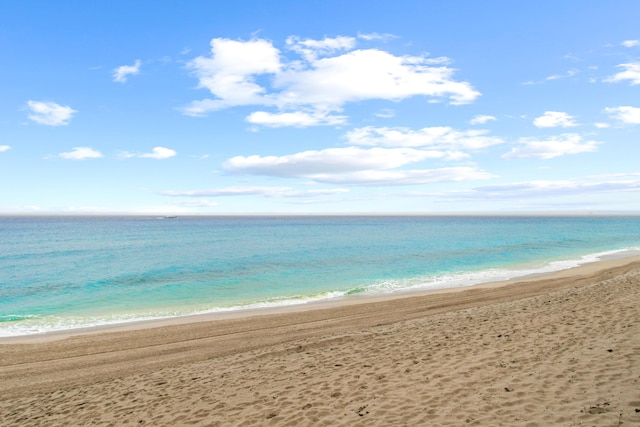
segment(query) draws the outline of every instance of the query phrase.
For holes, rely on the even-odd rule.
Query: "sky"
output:
[[[640,212],[640,2],[633,0],[514,1],[510,0],[350,1],[122,1],[0,1],[0,214],[331,214],[549,213]]]

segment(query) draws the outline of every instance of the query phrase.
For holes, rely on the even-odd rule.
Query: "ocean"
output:
[[[298,304],[356,296],[459,287],[569,268],[611,255],[620,256],[640,250],[640,217],[539,217],[464,216],[446,217],[416,216],[341,216],[129,217],[0,217],[0,338],[169,317]]]

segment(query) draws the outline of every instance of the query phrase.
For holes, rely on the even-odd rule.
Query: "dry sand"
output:
[[[464,426],[601,426],[640,425],[640,259],[603,261],[548,277],[453,292],[404,297],[295,312],[154,327],[77,335],[53,341],[0,345],[0,425],[143,425],[164,426],[193,425],[263,425]]]

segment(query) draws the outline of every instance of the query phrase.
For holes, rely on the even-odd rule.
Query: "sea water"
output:
[[[363,295],[457,287],[564,269],[600,259],[603,255],[640,250],[640,217],[468,217],[368,216],[300,217],[0,217],[0,337],[13,336],[150,319],[306,303],[319,300]]]

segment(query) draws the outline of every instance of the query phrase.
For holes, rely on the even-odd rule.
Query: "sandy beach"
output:
[[[601,426],[640,425],[640,257],[603,261],[547,276],[445,292],[371,299],[352,299],[290,312],[270,312],[240,317],[183,319],[104,330],[0,341],[0,383],[4,387],[0,405],[0,426],[114,425],[197,426],[273,425],[282,426],[330,425],[397,426]]]

